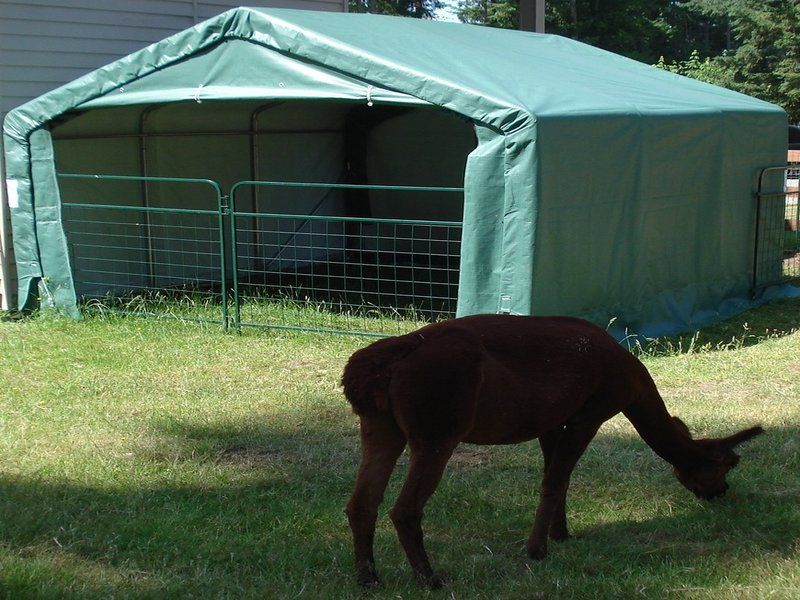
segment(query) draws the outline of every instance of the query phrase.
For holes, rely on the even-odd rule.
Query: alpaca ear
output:
[[[691,439],[691,434],[689,429],[683,421],[674,415],[672,418],[674,423],[678,428],[681,432]]]
[[[731,450],[738,445],[760,434],[764,433],[764,429],[760,425],[744,430],[727,437],[716,440],[719,446],[727,450]]]

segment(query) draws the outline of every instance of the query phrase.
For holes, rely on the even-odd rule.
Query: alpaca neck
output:
[[[683,432],[669,414],[653,383],[652,391],[627,408],[623,412],[639,434],[652,450],[667,462],[680,469],[693,467],[708,460],[706,453],[702,447]]]

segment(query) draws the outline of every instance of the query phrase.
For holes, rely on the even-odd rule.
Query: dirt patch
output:
[[[298,359],[289,361],[284,365],[291,369],[296,369],[307,368],[317,364],[318,361],[306,358],[301,358],[303,359]]]
[[[483,465],[491,461],[492,455],[490,449],[466,447],[458,447],[454,452],[448,464],[449,468],[469,468]]]
[[[256,467],[269,464],[272,465],[285,462],[287,459],[286,453],[267,446],[238,444],[224,449],[220,451],[215,461],[220,464],[244,467]]]

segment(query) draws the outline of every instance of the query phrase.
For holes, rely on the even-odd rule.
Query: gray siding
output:
[[[89,0],[0,0],[0,120],[12,108],[104,65],[231,8],[244,5],[342,12],[346,10],[346,0],[295,0],[239,1],[217,0],[212,2],[197,0]],[[14,277],[10,255],[10,234],[5,197],[2,146],[0,142],[0,307],[7,308],[11,292],[10,280]]]
[[[231,8],[242,5],[243,1],[157,0],[104,0],[101,4],[95,0],[0,0],[0,112],[4,113],[16,106],[103,65]],[[264,2],[243,2],[248,5],[295,8],[328,11],[341,11],[345,9],[345,0],[272,0]]]

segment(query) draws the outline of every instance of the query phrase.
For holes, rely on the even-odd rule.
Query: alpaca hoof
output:
[[[382,586],[380,579],[375,576],[371,577],[366,577],[358,576],[357,578],[359,586],[365,589],[376,589]]]
[[[376,571],[372,565],[367,565],[367,566],[357,569],[356,575],[358,584],[363,588],[370,589],[374,589],[381,586],[381,582],[377,575]]]
[[[440,575],[432,574],[429,576],[421,578],[425,584],[429,589],[433,590],[437,590],[443,587],[444,582]]]
[[[420,583],[432,590],[439,590],[444,584],[444,579],[439,575],[433,572],[426,572],[414,571],[415,576]]]
[[[527,550],[528,557],[534,560],[544,560],[548,554],[546,545],[540,545],[542,546],[528,547]]]

